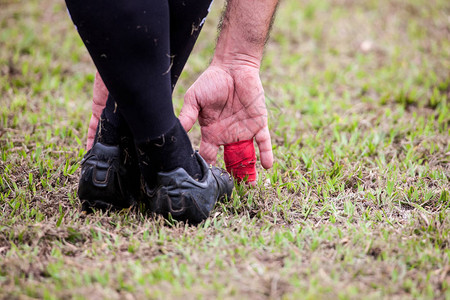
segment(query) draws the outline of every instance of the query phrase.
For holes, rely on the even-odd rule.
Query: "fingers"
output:
[[[208,164],[215,165],[216,163],[217,154],[219,149],[219,146],[206,142],[202,139],[199,152],[200,154],[205,160]]]
[[[89,150],[91,147],[92,149],[93,143],[94,141],[99,119],[92,115],[90,121],[88,131],[87,141],[86,150]]]
[[[94,102],[92,104],[92,117],[96,119],[98,121],[100,118],[104,108],[105,108],[105,105],[99,105]]]
[[[187,132],[192,128],[196,121],[198,117],[199,112],[199,108],[194,93],[188,90],[184,98],[184,103],[181,112],[179,116],[180,123],[181,123],[183,127]]]
[[[93,104],[95,104],[103,108],[106,104],[107,98],[109,93],[107,89],[98,72],[97,72],[95,76],[93,91]]]
[[[108,96],[108,91],[101,78],[98,71],[95,76],[93,91],[92,113],[88,130],[87,145],[86,147],[88,151],[92,147],[100,117],[103,110],[106,105],[106,103]]]
[[[261,165],[266,169],[268,169],[272,167],[273,163],[273,158],[272,147],[271,142],[270,135],[267,125],[263,130],[259,131],[257,135],[255,137],[256,142],[258,146],[260,154]]]

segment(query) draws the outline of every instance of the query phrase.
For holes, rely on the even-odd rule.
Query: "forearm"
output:
[[[278,2],[278,0],[228,0],[226,9],[222,20],[221,29],[216,47],[216,50],[212,61],[212,65],[224,65],[233,64],[237,61],[243,64],[259,68],[263,53],[265,43],[267,39],[272,21]]]

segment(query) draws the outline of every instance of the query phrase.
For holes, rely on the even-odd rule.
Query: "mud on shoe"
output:
[[[195,155],[201,168],[203,176],[198,180],[193,179],[182,167],[169,172],[159,172],[157,176],[158,187],[152,190],[145,187],[146,191],[146,204],[151,211],[155,213],[160,214],[167,218],[170,214],[173,219],[180,221],[187,221],[191,224],[196,225],[207,218],[217,202],[226,197],[230,198],[234,186],[232,177],[227,171],[213,166],[208,166],[202,157],[196,151]]]
[[[135,204],[139,195],[140,188],[139,171],[137,164],[133,159],[124,149],[118,146],[112,146],[104,144],[100,142],[96,142],[92,148],[85,155],[81,163],[81,173],[78,190],[78,195],[82,203],[82,210],[88,212],[92,212],[92,208],[107,210],[118,210],[129,207]]]

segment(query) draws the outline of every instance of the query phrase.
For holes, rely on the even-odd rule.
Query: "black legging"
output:
[[[111,96],[117,104],[136,141],[141,141],[156,138],[174,126],[176,119],[173,109],[171,94],[177,80],[191,52],[209,9],[212,0],[130,0],[126,1],[110,0],[94,0],[86,1],[66,0],[67,7],[82,39],[88,50]]]

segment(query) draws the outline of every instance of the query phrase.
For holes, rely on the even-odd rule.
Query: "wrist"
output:
[[[230,34],[230,31],[225,28],[222,31],[216,46],[211,65],[216,66],[221,66],[230,69],[241,66],[251,67],[259,70],[263,54],[264,45],[256,44],[245,40],[238,34]]]
[[[259,72],[261,61],[258,57],[253,55],[240,52],[233,52],[232,51],[223,53],[224,52],[215,53],[210,65],[223,68],[227,70],[233,70],[237,68],[246,67],[255,69]]]

